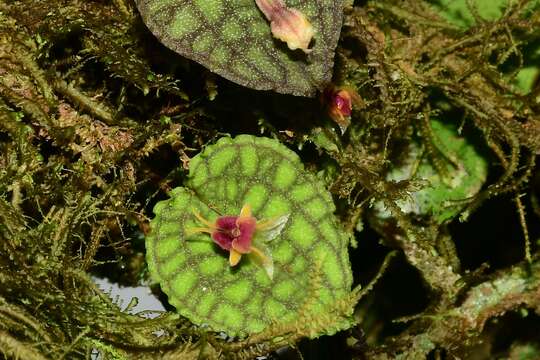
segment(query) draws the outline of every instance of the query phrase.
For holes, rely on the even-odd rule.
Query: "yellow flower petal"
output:
[[[243,255],[232,248],[230,250],[229,256],[229,260],[230,266],[236,266],[239,262],[241,258],[241,256]]]

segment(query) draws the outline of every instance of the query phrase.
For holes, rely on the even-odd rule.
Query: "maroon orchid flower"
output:
[[[219,216],[213,224],[195,211],[193,213],[199,222],[206,226],[202,227],[192,228],[188,230],[188,235],[195,233],[201,232],[210,234],[212,239],[220,248],[229,252],[229,264],[234,267],[240,262],[242,255],[246,254],[250,255],[253,262],[264,269],[272,280],[274,268],[271,254],[265,243],[277,237],[281,232],[288,220],[289,214],[265,221],[259,221],[252,215],[250,206],[247,204],[242,207],[239,216]]]

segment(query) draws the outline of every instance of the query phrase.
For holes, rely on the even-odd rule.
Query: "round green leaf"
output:
[[[147,259],[152,277],[162,288],[178,311],[196,324],[205,324],[214,330],[242,336],[260,332],[273,323],[287,323],[296,321],[307,311],[318,317],[330,316],[336,320],[333,326],[325,329],[323,333],[331,333],[350,326],[350,319],[339,314],[329,314],[331,307],[349,294],[352,278],[348,257],[347,240],[333,213],[335,208],[330,195],[313,175],[305,171],[297,155],[275,140],[243,135],[233,138],[223,138],[192,159],[187,186],[171,190],[170,199],[158,203],[154,210],[156,215],[151,224],[152,230],[146,241]],[[251,205],[254,216],[259,220],[290,214],[289,218],[280,235],[268,243],[274,262],[273,280],[248,257],[243,257],[237,266],[231,267],[228,262],[228,253],[214,244],[208,234],[189,235],[189,229],[202,225],[193,214],[194,210],[213,223],[219,215],[238,215],[242,206],[247,203]]]
[[[255,0],[135,0],[145,23],[155,36],[166,46],[180,54],[201,64],[213,72],[241,85],[260,90],[272,90],[282,93],[304,96],[313,96],[331,80],[334,53],[342,24],[343,0],[287,0],[287,7],[296,8],[306,15],[316,31],[311,54],[304,54],[301,50],[292,51],[282,42],[273,38],[269,23],[256,5]]]

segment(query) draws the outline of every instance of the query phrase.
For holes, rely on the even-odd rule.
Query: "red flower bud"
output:
[[[354,89],[346,86],[339,87],[329,86],[323,93],[322,100],[326,107],[328,114],[339,126],[343,134],[350,124],[350,117],[352,113],[353,105],[357,107],[362,107],[363,103],[360,97]]]

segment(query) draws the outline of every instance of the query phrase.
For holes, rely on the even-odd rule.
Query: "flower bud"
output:
[[[288,8],[282,0],[255,0],[257,5],[270,23],[272,33],[274,37],[287,43],[287,46],[292,50],[300,49],[306,53],[313,51],[308,48],[315,32],[313,27],[305,15],[297,9],[292,8]]]
[[[326,106],[328,114],[332,119],[332,120],[338,124],[343,134],[350,124],[350,117],[352,113],[353,105],[360,107],[363,105],[361,98],[353,88],[345,86],[339,87],[329,86],[323,93],[322,99]]]

